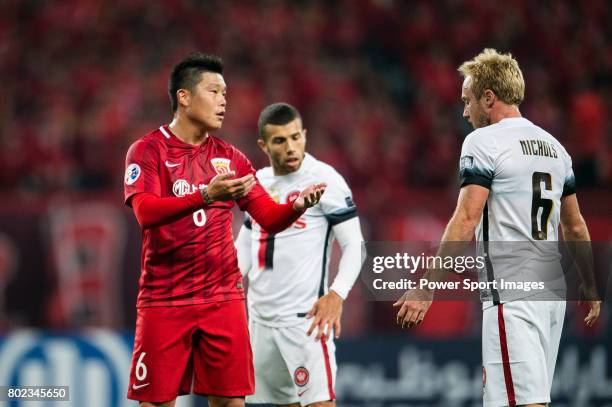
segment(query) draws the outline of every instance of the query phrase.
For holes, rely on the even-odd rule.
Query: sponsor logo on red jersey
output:
[[[203,183],[198,186],[191,184],[183,179],[177,179],[173,184],[173,192],[175,196],[180,197],[196,192],[198,189],[202,189],[206,186]]]

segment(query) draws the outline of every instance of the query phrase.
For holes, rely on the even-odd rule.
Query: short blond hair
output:
[[[518,105],[524,100],[525,85],[522,73],[517,62],[510,53],[504,54],[498,53],[495,49],[487,48],[473,59],[465,62],[457,70],[465,77],[472,76],[472,90],[476,98],[479,99],[483,96],[485,90],[490,89],[503,102],[510,105]]]

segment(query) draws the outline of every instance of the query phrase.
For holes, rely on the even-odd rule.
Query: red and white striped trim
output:
[[[160,126],[159,129],[162,133],[167,139],[170,139],[171,137],[168,133],[164,128],[163,126]]]
[[[326,340],[322,338],[320,341],[322,346],[325,363],[326,374],[327,376],[328,389],[330,400],[335,400],[336,398],[333,387],[333,383],[331,367],[330,363],[329,354],[326,342]]]
[[[506,333],[505,324],[503,316],[503,304],[498,304],[498,321],[500,342],[504,376],[509,406],[512,407],[516,406],[516,398],[513,384],[512,375],[510,364]]]

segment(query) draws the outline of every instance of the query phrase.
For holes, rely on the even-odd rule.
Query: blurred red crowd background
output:
[[[456,199],[458,157],[463,137],[471,131],[462,114],[458,65],[489,46],[514,54],[521,65],[527,86],[522,114],[557,137],[572,155],[579,189],[599,240],[612,238],[610,205],[612,177],[610,127],[612,50],[609,45],[612,4],[603,0],[542,2],[510,0],[501,4],[475,0],[453,0],[404,2],[391,0],[323,1],[161,1],[129,0],[111,3],[101,0],[48,1],[9,1],[0,4],[0,130],[0,195],[6,198],[0,207],[25,207],[60,196],[103,196],[121,206],[125,151],[133,141],[171,119],[166,80],[174,63],[193,50],[218,54],[224,59],[228,86],[228,109],[223,129],[217,135],[241,148],[258,168],[268,163],[256,145],[258,113],[267,104],[284,100],[301,110],[308,133],[308,151],[337,168],[352,186],[368,240],[437,240]],[[371,310],[357,326],[382,328]],[[43,316],[33,324],[63,324]],[[127,308],[133,307],[133,288],[126,291]],[[49,309],[53,297],[41,300],[40,307]],[[57,278],[46,276],[51,287],[57,286]],[[4,217],[14,217],[15,211],[3,210]],[[363,305],[370,310],[389,305]]]

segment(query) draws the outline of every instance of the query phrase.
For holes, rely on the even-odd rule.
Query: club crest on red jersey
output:
[[[231,171],[230,170],[230,166],[231,160],[230,160],[226,158],[214,158],[210,160],[210,161],[215,171],[218,175],[225,174],[226,174]]]
[[[302,387],[304,386],[308,383],[309,379],[309,373],[308,371],[305,367],[301,366],[295,370],[294,375],[294,381],[297,386]]]

